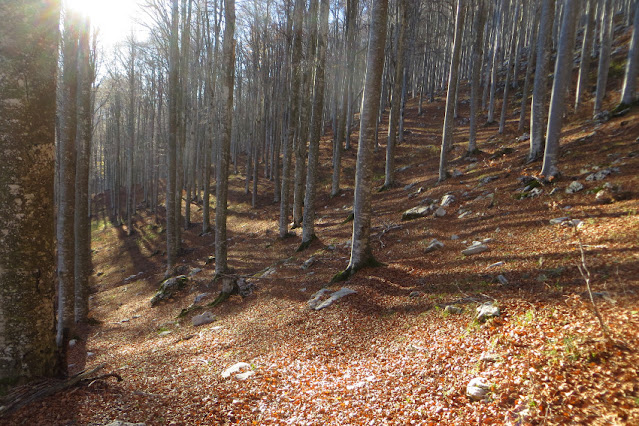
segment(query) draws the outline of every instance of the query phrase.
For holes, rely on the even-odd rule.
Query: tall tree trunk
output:
[[[300,66],[302,50],[303,18],[304,0],[295,0],[293,16],[294,34],[292,58],[291,64],[292,80],[290,94],[290,108],[288,120],[288,127],[284,144],[280,207],[279,232],[280,238],[285,238],[288,234],[288,228],[290,200],[291,178],[292,158],[293,144],[299,119],[299,106],[300,102],[299,95],[301,83],[301,71]]]
[[[541,174],[547,178],[555,177],[558,173],[557,163],[560,135],[565,107],[566,91],[570,84],[573,60],[573,53],[575,42],[575,28],[580,0],[565,0],[561,31],[554,74],[555,76],[550,104],[546,144]]]
[[[55,292],[55,236],[52,224],[54,216],[54,180],[56,92],[56,75],[59,31],[59,1],[26,0],[18,2],[0,2],[0,15],[4,21],[0,27],[0,61],[3,65],[0,81],[0,201],[0,220],[4,229],[0,236],[0,310],[2,317],[0,324],[0,391],[4,391],[7,384],[19,383],[41,376],[51,376],[57,374],[58,360],[56,355],[54,302]]]
[[[57,229],[58,251],[58,326],[56,342],[60,350],[66,351],[64,337],[72,332],[74,320],[74,261],[75,253],[74,242],[75,174],[76,161],[77,89],[78,17],[72,10],[66,10],[64,15],[63,56],[63,64],[60,109],[59,115],[60,127],[58,170],[59,175]],[[66,372],[66,366],[61,366]]]
[[[532,22],[531,35],[528,48],[526,72],[524,79],[524,85],[522,91],[522,96],[520,110],[520,116],[519,120],[518,131],[522,132],[524,129],[528,100],[528,96],[530,83],[536,50],[536,43],[539,18],[541,9],[538,6],[534,15],[534,21]]]
[[[134,190],[133,186],[134,164],[135,130],[135,66],[136,50],[135,41],[132,35],[129,41],[130,50],[128,75],[129,83],[129,92],[128,123],[127,127],[128,133],[128,141],[126,153],[127,166],[126,175],[127,179],[126,200],[127,222],[127,235],[131,235],[133,231],[132,226],[132,219],[134,212]]]
[[[395,72],[392,89],[392,97],[390,114],[389,119],[387,143],[384,188],[389,188],[393,185],[394,181],[395,147],[397,142],[397,132],[398,126],[403,83],[404,69],[404,61],[405,29],[407,25],[406,0],[398,0],[398,33]]]
[[[587,12],[587,18],[585,27],[581,52],[581,58],[575,98],[575,113],[579,110],[587,86],[591,61],[591,53],[593,44],[596,25],[596,8],[598,1],[596,0],[589,0]]]
[[[528,157],[528,161],[531,162],[539,159],[544,149],[545,136],[544,133],[546,121],[544,112],[547,93],[548,72],[550,60],[550,39],[555,0],[542,0],[542,5],[537,44],[537,53],[535,75],[531,105],[530,138],[530,145]]]
[[[476,139],[477,129],[477,123],[479,114],[479,110],[478,106],[480,94],[481,63],[483,55],[483,38],[486,19],[486,6],[484,0],[479,0],[476,12],[473,26],[474,30],[472,52],[472,63],[476,65],[471,69],[471,85],[470,108],[469,141],[467,155],[474,155],[477,151]]]
[[[74,219],[75,249],[74,271],[75,323],[85,323],[88,315],[89,279],[91,267],[91,247],[89,207],[89,172],[91,144],[93,125],[92,121],[93,115],[91,96],[93,73],[90,61],[90,48],[89,41],[90,27],[89,18],[85,17],[80,33],[80,38],[78,59],[79,73],[78,78],[77,115],[78,119],[76,136],[77,144],[77,155],[75,181],[75,215]]]
[[[388,15],[388,0],[376,0],[372,3],[370,32],[367,59],[367,64],[360,122],[360,134],[356,170],[354,202],[354,218],[350,260],[347,269],[334,279],[345,279],[363,267],[376,264],[372,251],[370,236],[372,205],[371,183],[372,173],[373,133],[375,128],[381,93],[381,82],[384,65],[384,48],[386,40],[386,27]]]
[[[168,162],[167,179],[166,202],[166,220],[167,224],[166,228],[167,242],[167,276],[173,275],[177,259],[178,249],[177,233],[178,223],[176,216],[177,186],[176,188],[177,168],[177,140],[178,120],[177,113],[178,77],[179,59],[178,36],[178,22],[179,18],[178,9],[178,0],[172,0],[172,6],[171,29],[169,45],[169,73],[168,82],[169,86],[168,101],[168,145],[167,156]]]
[[[508,59],[508,64],[506,74],[506,78],[504,86],[503,98],[499,129],[499,134],[504,134],[506,118],[508,106],[508,98],[510,86],[510,80],[515,61],[516,51],[516,44],[511,41],[510,51]],[[513,20],[513,31],[512,36],[514,41],[515,35],[515,31],[517,31],[518,25],[518,21],[520,18],[520,4],[517,3]]]
[[[597,84],[594,107],[594,114],[601,112],[606,92],[609,68],[611,59],[612,29],[614,13],[612,0],[606,0],[604,7],[601,32],[601,38],[598,69],[597,74]]]
[[[319,159],[319,142],[321,134],[322,120],[322,115],[324,107],[325,66],[326,60],[326,46],[328,38],[328,30],[329,0],[321,0],[320,8],[319,27],[319,32],[316,57],[316,72],[314,84],[314,95],[312,112],[311,117],[311,127],[306,184],[306,192],[305,192],[302,242],[300,249],[307,247],[316,238],[314,230],[315,220],[315,199],[316,193],[317,171]]]
[[[461,53],[462,35],[465,13],[465,4],[464,0],[458,0],[456,12],[454,39],[452,50],[452,55],[450,67],[444,123],[443,128],[442,143],[440,155],[439,176],[439,182],[444,181],[447,177],[447,156],[452,144],[454,127],[454,98],[457,90],[459,67]]]
[[[630,105],[636,101],[637,97],[637,79],[639,72],[639,1],[634,0],[634,5],[635,8],[633,26],[634,26],[628,53],[628,57],[620,104],[623,107]]]
[[[223,75],[222,98],[224,102],[222,117],[222,135],[217,166],[216,199],[216,210],[215,223],[216,227],[215,244],[215,276],[228,272],[227,243],[227,209],[230,150],[233,116],[233,96],[235,65],[235,0],[224,0],[225,8],[225,24],[223,46]]]

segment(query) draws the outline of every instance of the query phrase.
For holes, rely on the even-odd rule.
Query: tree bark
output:
[[[637,97],[637,77],[639,73],[639,2],[635,0],[634,4],[635,9],[633,25],[634,25],[632,36],[629,48],[625,75],[621,97],[621,105],[624,106],[630,105],[636,101]]]
[[[0,220],[2,228],[0,241],[0,391],[6,390],[5,386],[19,383],[41,376],[52,376],[58,373],[58,362],[55,339],[55,233],[52,225],[54,217],[54,178],[56,103],[56,77],[59,31],[59,1],[26,0],[19,2],[0,2],[0,14],[4,22],[0,26],[0,61],[3,65],[0,81]]]
[[[222,98],[224,102],[222,117],[222,137],[220,145],[217,167],[216,198],[216,210],[215,223],[216,227],[215,244],[215,275],[219,276],[228,272],[227,245],[227,214],[228,186],[230,151],[233,116],[233,96],[235,65],[235,0],[224,0],[225,8],[225,24],[223,46],[223,75]]]
[[[613,9],[613,0],[604,0],[604,7],[601,31],[601,43],[597,75],[597,84],[594,107],[594,115],[602,111],[603,103],[605,97],[609,70],[611,58],[612,30],[614,12]]]
[[[541,174],[547,178],[555,177],[558,173],[557,162],[560,135],[565,107],[566,91],[570,84],[573,60],[573,53],[575,42],[575,27],[577,19],[578,4],[581,0],[565,0],[561,31],[554,74],[555,76],[550,104],[546,144],[543,165]]]

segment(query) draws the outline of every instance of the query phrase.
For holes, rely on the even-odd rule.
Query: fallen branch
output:
[[[26,405],[72,387],[83,384],[88,382],[90,386],[97,381],[112,377],[116,378],[118,382],[123,380],[121,376],[115,373],[111,373],[93,377],[97,372],[104,368],[105,364],[101,364],[90,370],[86,370],[64,380],[49,379],[36,384],[30,384],[14,389],[2,402],[3,406],[0,406],[0,418],[13,412]]]

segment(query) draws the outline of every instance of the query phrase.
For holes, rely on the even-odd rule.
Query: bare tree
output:
[[[637,98],[637,79],[639,72],[639,2],[635,0],[634,5],[635,9],[633,25],[634,27],[628,53],[625,76],[621,96],[620,107],[623,108],[635,102]]]
[[[378,264],[373,256],[370,240],[370,234],[372,205],[371,183],[372,173],[372,158],[375,128],[381,93],[381,83],[384,66],[384,48],[386,40],[386,27],[388,15],[388,0],[375,0],[372,5],[370,30],[364,91],[364,96],[362,104],[355,185],[354,218],[350,261],[346,270],[336,275],[333,280],[344,280],[363,267]]]

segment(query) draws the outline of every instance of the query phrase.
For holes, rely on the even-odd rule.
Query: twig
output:
[[[605,323],[603,318],[595,301],[591,287],[591,274],[587,266],[586,261],[585,253],[581,239],[578,233],[576,233],[581,256],[581,264],[577,265],[580,272],[585,282],[594,313],[599,322],[605,338],[611,343],[616,346],[626,346],[620,344],[613,339],[612,334],[610,330]]]

